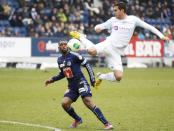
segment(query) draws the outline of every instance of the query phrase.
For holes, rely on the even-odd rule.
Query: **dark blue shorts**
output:
[[[64,95],[64,97],[68,97],[72,99],[73,102],[75,102],[78,98],[80,95],[82,99],[86,97],[91,97],[92,96],[91,91],[89,84],[85,81],[81,81],[80,83],[75,86],[69,87],[66,91]]]

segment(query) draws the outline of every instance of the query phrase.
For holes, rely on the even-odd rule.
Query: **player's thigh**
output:
[[[64,97],[62,101],[62,105],[71,105],[73,101],[72,100],[70,97]]]
[[[82,99],[86,97],[91,97],[92,96],[90,87],[88,83],[86,82],[88,81],[82,81],[81,83],[80,81],[78,92],[79,90],[79,93]]]
[[[107,47],[108,43],[106,41],[102,41],[104,42],[101,42],[95,45],[96,53],[97,54],[99,55],[104,53],[107,54],[107,50],[108,46]]]
[[[64,95],[64,98],[68,97],[69,98],[73,101],[71,102],[74,102],[78,99],[79,95],[78,91],[71,89],[67,89]]]
[[[109,55],[108,53],[108,56],[106,58],[107,63],[109,68],[114,71],[116,70],[117,73],[117,69],[120,75],[122,71],[123,73],[123,68],[121,58],[121,56],[117,53],[111,50],[110,53]]]
[[[90,47],[88,50],[87,48],[87,52],[91,55],[96,55],[97,53],[96,47],[94,46]]]

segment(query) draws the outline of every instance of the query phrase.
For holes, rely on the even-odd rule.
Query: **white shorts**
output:
[[[121,53],[122,55],[124,50],[123,48],[119,48],[113,47],[110,43],[109,44],[106,40],[102,42],[95,45],[97,52],[98,56],[99,55],[103,53],[106,55],[106,59],[108,66],[111,70],[118,70],[123,72],[123,68],[121,58]]]

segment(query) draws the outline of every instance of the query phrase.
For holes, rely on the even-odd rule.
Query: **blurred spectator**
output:
[[[48,31],[44,34],[48,37],[52,37],[53,35],[52,31],[49,29],[46,30]]]
[[[38,38],[39,36],[39,35],[36,31],[34,34],[34,38]]]
[[[36,16],[35,24],[38,25],[43,25],[43,23],[44,23],[39,14]]]
[[[42,25],[40,30],[41,32],[40,33],[40,37],[46,37],[47,35],[44,27]]]
[[[35,37],[33,31],[39,35],[40,38],[46,36],[46,33],[52,36],[59,36],[61,37],[66,36],[68,31],[73,30],[79,30],[87,34],[94,33],[92,28],[97,24],[105,21],[109,18],[113,16],[113,6],[115,1],[101,0],[102,4],[97,9],[101,13],[97,14],[95,10],[93,10],[94,6],[94,0],[49,0],[49,2],[46,0],[28,0],[29,2],[22,3],[22,0],[16,0],[13,2],[18,2],[19,8],[7,3],[0,3],[0,20],[8,20],[10,23],[2,21],[0,26],[5,27],[7,26],[12,27],[18,27],[18,26],[26,28],[27,32],[27,36]],[[127,0],[128,4],[128,14],[139,16],[142,19],[155,26],[160,30],[163,30],[165,24],[170,24],[174,25],[174,1],[166,0],[158,0],[160,1],[152,0]],[[153,34],[146,31],[141,32],[141,30],[137,29],[137,32],[140,39],[144,39],[144,36],[148,38],[153,38]],[[4,35],[9,36],[5,30],[1,30],[1,36]],[[108,35],[106,30],[98,35]],[[168,34],[168,32],[165,34],[173,36],[173,32]],[[40,24],[44,28],[41,32]],[[87,4],[89,8],[86,7],[85,1]],[[1,28],[4,29],[6,28]]]
[[[32,8],[31,11],[31,18],[35,21],[36,21],[37,13],[35,8]]]
[[[161,18],[161,12],[158,7],[155,7],[155,14],[153,18],[158,18],[156,19]]]
[[[145,36],[147,40],[151,39],[149,33],[145,33]]]
[[[17,16],[14,14],[9,18],[11,26],[13,27],[17,26]]]
[[[31,28],[35,28],[37,26],[35,25],[33,20],[30,20],[30,22],[28,26],[27,25],[27,30],[29,30]]]
[[[156,35],[152,35],[152,40],[157,40],[158,39]]]
[[[88,23],[84,23],[84,32],[85,34],[89,34],[90,31]]]
[[[5,3],[7,2],[4,2],[3,6],[4,12],[3,10],[4,18],[5,19],[7,20],[9,18],[11,11],[11,7],[10,6]]]
[[[60,8],[58,14],[57,14],[60,19],[61,22],[66,22],[67,20],[67,18],[63,11],[63,8]]]
[[[145,35],[141,32],[143,31],[139,31],[138,34],[138,38],[141,40],[145,40]]]
[[[4,13],[4,9],[0,1],[0,20],[3,19]]]
[[[51,12],[51,16],[55,16],[57,19],[57,12],[58,14],[57,8],[53,8]]]
[[[104,0],[103,4],[102,5],[104,13],[104,14],[108,14],[107,13],[110,9],[110,4],[108,0]]]
[[[165,25],[163,28],[163,34],[171,39],[173,38],[172,34],[171,30],[172,32],[172,28],[170,29],[168,25]]]
[[[5,33],[4,31],[5,35],[5,36],[9,37],[13,35],[12,34],[10,30],[10,27],[7,26],[5,29]]]
[[[135,30],[131,39],[134,40],[139,40],[140,39],[138,35],[138,32],[136,31]]]
[[[156,24],[155,27],[157,29],[160,31],[162,31],[159,24]]]
[[[29,28],[29,30],[27,36],[32,37],[33,37],[35,33],[35,29],[32,27],[33,28]]]
[[[19,31],[15,31],[13,35],[11,36],[14,37],[20,37],[21,35],[17,32]]]
[[[171,34],[171,32],[168,25],[166,24],[163,28],[162,32],[165,34]]]

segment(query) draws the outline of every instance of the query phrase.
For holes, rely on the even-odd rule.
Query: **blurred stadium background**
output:
[[[60,39],[65,39],[70,40],[68,32],[72,30],[77,30],[86,34],[89,39],[96,43],[97,43],[103,40],[107,37],[109,31],[106,30],[99,34],[96,34],[93,27],[97,24],[105,21],[113,15],[113,6],[116,1],[112,0],[38,0],[0,0],[0,67],[16,67],[16,64],[20,62],[19,68],[27,64],[21,65],[21,62],[34,63],[38,63],[37,68],[45,68],[49,66],[55,67],[57,54],[58,56],[57,44]],[[127,14],[136,15],[148,23],[154,26],[172,40],[167,44],[159,40],[157,36],[146,30],[140,28],[136,28],[130,44],[125,52],[126,56],[123,56],[123,64],[127,67],[161,67],[165,66],[170,67],[174,67],[174,43],[173,39],[174,35],[174,0],[127,0],[128,8]],[[81,53],[87,57],[94,66],[101,67],[105,67],[105,56],[91,57],[82,51]]]
[[[70,40],[68,33],[71,30],[77,30],[86,34],[89,39],[96,43],[104,40],[110,32],[106,30],[99,34],[95,34],[94,26],[99,23],[105,21],[112,16],[114,0],[0,0],[0,126],[0,131],[41,131],[45,130],[35,127],[29,127],[12,124],[1,123],[2,120],[15,121],[52,126],[64,130],[72,131],[68,127],[73,120],[65,113],[61,107],[61,100],[66,88],[67,83],[65,79],[50,86],[50,88],[44,88],[44,81],[48,78],[57,74],[57,66],[56,60],[59,53],[57,46],[58,42],[63,39]],[[134,14],[155,27],[171,39],[170,43],[161,42],[158,37],[148,31],[137,27],[128,47],[125,52],[125,56],[122,56],[123,64],[125,68],[123,81],[120,83],[103,82],[100,90],[97,91],[92,88],[93,100],[102,110],[111,123],[115,126],[116,130],[125,131],[174,131],[174,106],[173,102],[174,96],[174,79],[174,71],[172,67],[174,67],[174,0],[127,0],[128,6],[128,14]],[[73,105],[77,111],[84,119],[84,123],[75,130],[82,131],[103,130],[103,126],[88,109],[85,108],[81,100],[77,100],[77,104]],[[100,72],[105,73],[110,70],[106,68],[105,55],[97,56],[91,56],[81,50],[80,53],[89,59],[94,68],[95,73]],[[26,69],[44,69],[42,70],[24,70]],[[135,68],[149,68],[147,69],[133,69]],[[56,69],[46,69],[48,68],[56,68]]]

